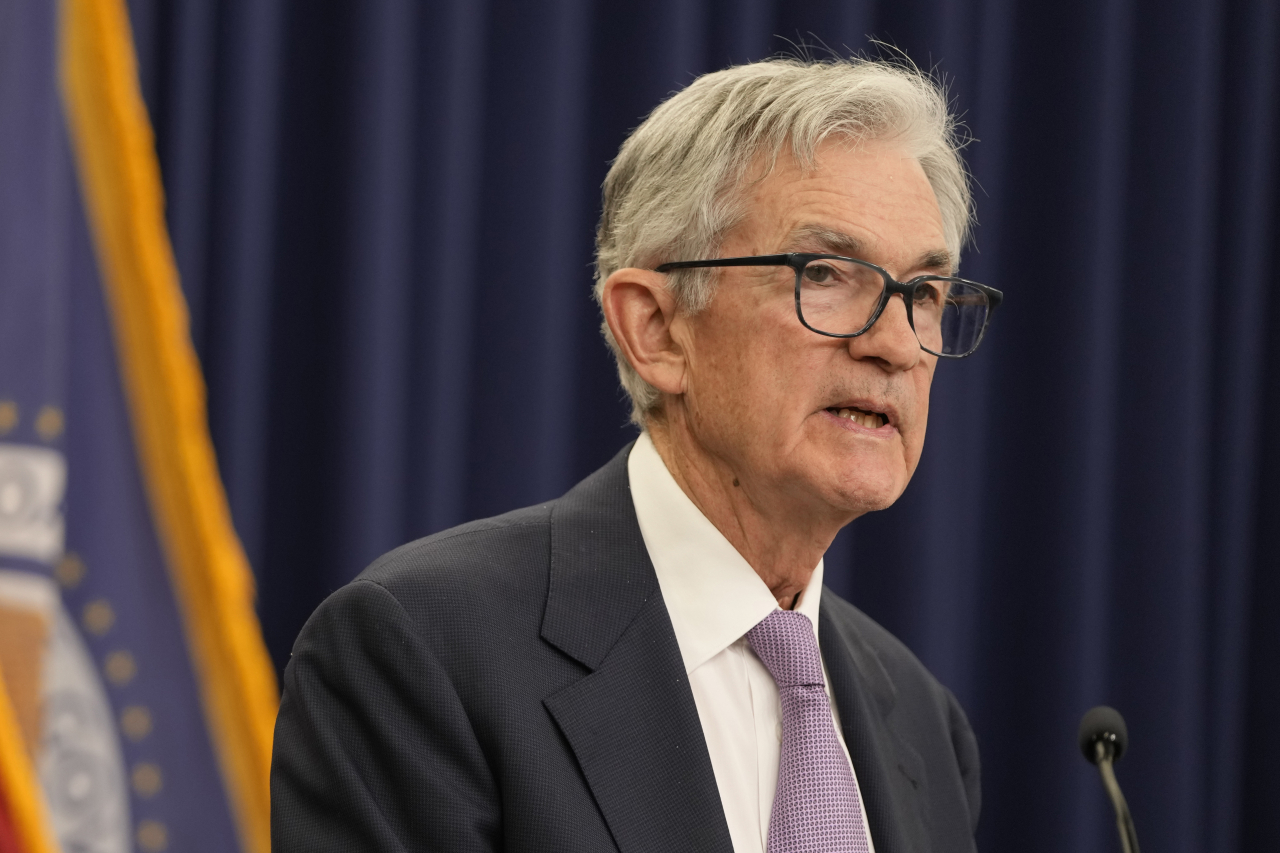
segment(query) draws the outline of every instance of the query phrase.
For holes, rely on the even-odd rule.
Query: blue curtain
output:
[[[875,50],[867,35],[896,46],[943,77],[975,138],[966,156],[978,184],[979,229],[962,271],[1006,291],[1006,302],[976,357],[938,369],[926,457],[905,496],[893,509],[854,522],[828,554],[828,582],[900,636],[962,699],[979,733],[985,768],[984,850],[1115,850],[1114,824],[1094,771],[1078,756],[1074,729],[1083,710],[1105,701],[1127,715],[1133,746],[1119,768],[1145,849],[1184,852],[1280,850],[1280,663],[1280,306],[1275,265],[1280,244],[1280,18],[1275,0],[605,0],[377,2],[131,0],[145,91],[157,131],[172,232],[207,380],[211,425],[237,523],[259,577],[262,621],[278,665],[313,606],[383,550],[462,521],[557,496],[633,436],[589,296],[592,237],[603,173],[627,132],[667,94],[703,72],[807,44],[820,53]]]

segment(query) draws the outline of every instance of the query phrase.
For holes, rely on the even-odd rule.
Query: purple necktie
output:
[[[824,684],[821,659],[812,624],[804,614],[777,609],[746,633],[749,644],[776,681],[780,693],[782,713],[782,738],[777,789],[771,812],[766,853],[867,853],[868,845],[859,802],[859,794],[849,763],[839,745]]]

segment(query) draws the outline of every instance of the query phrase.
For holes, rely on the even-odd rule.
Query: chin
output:
[[[824,489],[831,497],[831,504],[859,514],[881,510],[890,506],[902,495],[911,477],[911,468],[899,454],[859,453],[845,455],[832,459],[817,472],[819,481],[825,480]]]
[[[832,504],[842,509],[859,515],[884,509],[890,506],[902,495],[907,483],[907,478],[902,476],[870,477],[865,476],[865,472],[859,472],[859,475],[843,478],[831,488],[833,497]]]

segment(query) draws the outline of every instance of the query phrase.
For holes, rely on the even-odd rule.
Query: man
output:
[[[960,707],[897,640],[822,585],[822,554],[843,524],[897,500],[916,466],[924,439],[930,385],[938,358],[966,355],[976,347],[1000,293],[952,276],[969,221],[969,193],[943,96],[915,71],[879,63],[773,60],[706,75],[659,107],[625,144],[607,179],[597,247],[597,298],[642,437],[560,500],[449,530],[391,552],[321,606],[300,635],[286,675],[273,770],[273,839],[277,850],[738,851],[969,851],[979,808],[977,744]]]

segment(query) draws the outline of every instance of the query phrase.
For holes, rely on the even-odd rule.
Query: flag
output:
[[[125,0],[0,0],[0,853],[158,853],[165,850],[269,853],[269,752],[278,694],[255,614],[251,573],[232,526],[206,426],[203,388],[163,216],[163,196],[149,122],[139,89]]]

